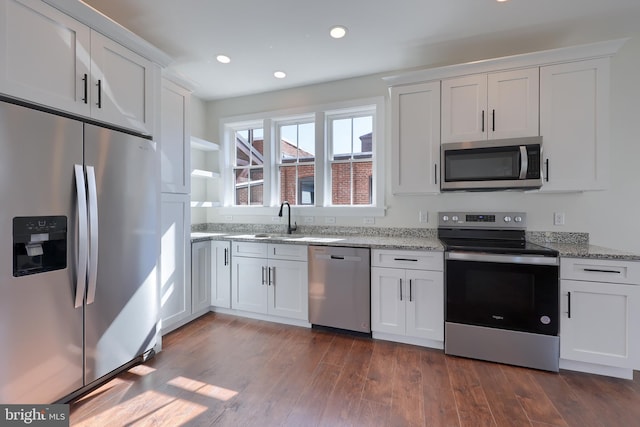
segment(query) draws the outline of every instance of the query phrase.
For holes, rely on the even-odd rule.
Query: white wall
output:
[[[441,210],[514,210],[528,212],[528,229],[535,231],[562,231],[589,232],[593,244],[640,253],[640,33],[627,42],[612,60],[611,75],[611,178],[609,191],[563,194],[543,194],[512,192],[486,193],[451,193],[428,196],[392,196],[391,191],[391,177],[387,173],[385,202],[388,209],[385,218],[376,218],[376,226],[403,227],[437,227],[436,213]],[[380,75],[376,75],[251,96],[209,102],[207,106],[205,137],[215,140],[220,139],[218,125],[220,118],[260,112],[272,111],[381,95],[388,97],[388,91]],[[390,108],[387,109],[385,160],[387,172],[391,170],[390,123]],[[271,223],[271,216],[233,216],[233,222]],[[207,215],[208,222],[224,222],[224,209],[210,209]],[[553,212],[565,212],[567,223],[563,226],[553,226]],[[336,225],[363,225],[360,218],[337,218]],[[429,224],[418,223],[418,213],[421,209],[429,212]]]

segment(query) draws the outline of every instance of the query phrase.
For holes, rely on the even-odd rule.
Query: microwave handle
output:
[[[527,150],[526,146],[521,146],[519,147],[520,151],[520,172],[519,179],[522,180],[526,179],[528,167],[528,157]]]

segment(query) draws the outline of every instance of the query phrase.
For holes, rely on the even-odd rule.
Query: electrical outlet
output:
[[[304,223],[307,224],[313,224],[314,222],[314,217],[312,216],[306,216],[308,217],[304,217]]]
[[[428,212],[426,211],[419,211],[419,222],[422,223],[427,223],[428,221]]]
[[[231,215],[226,215],[225,217],[224,215],[224,220],[229,222],[233,220],[233,216]]]
[[[565,224],[565,213],[560,212],[556,212],[555,214],[554,212],[554,225],[560,226]]]
[[[336,218],[334,217],[325,217],[325,223],[328,224],[335,224],[336,222]]]
[[[372,225],[375,224],[375,219],[372,217],[364,217],[363,219],[363,223],[368,225]]]
[[[282,218],[278,216],[274,216],[271,218],[272,222],[280,223],[282,219]]]

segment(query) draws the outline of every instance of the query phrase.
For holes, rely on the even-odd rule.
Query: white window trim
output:
[[[235,154],[233,141],[234,131],[249,127],[262,127],[264,131],[264,158],[273,159],[274,141],[276,137],[277,124],[306,119],[315,114],[316,158],[316,191],[315,206],[301,205],[291,205],[292,213],[300,216],[384,217],[386,210],[384,195],[384,183],[385,175],[384,152],[385,118],[385,101],[383,96],[360,99],[293,109],[281,110],[229,117],[220,119],[220,141],[222,141],[223,164],[222,176],[230,175],[222,180],[223,206],[215,209],[219,215],[267,215],[274,216],[279,206],[279,189],[274,187],[273,183],[277,182],[277,170],[271,162],[264,162],[265,183],[264,206],[234,206],[234,195],[231,190],[233,178],[232,174]],[[326,160],[329,148],[326,143],[326,115],[360,113],[369,106],[375,109],[373,124],[373,151],[372,155],[374,180],[373,181],[373,196],[376,206],[364,205],[350,205],[330,206],[326,201],[331,195],[324,190],[330,187],[330,177],[325,176]]]

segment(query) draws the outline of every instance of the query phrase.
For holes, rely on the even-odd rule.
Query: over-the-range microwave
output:
[[[467,190],[473,191],[517,189],[523,190],[540,188],[542,184],[542,173],[541,169],[542,155],[542,137],[524,137],[495,140],[490,140],[441,144],[441,191]]]

